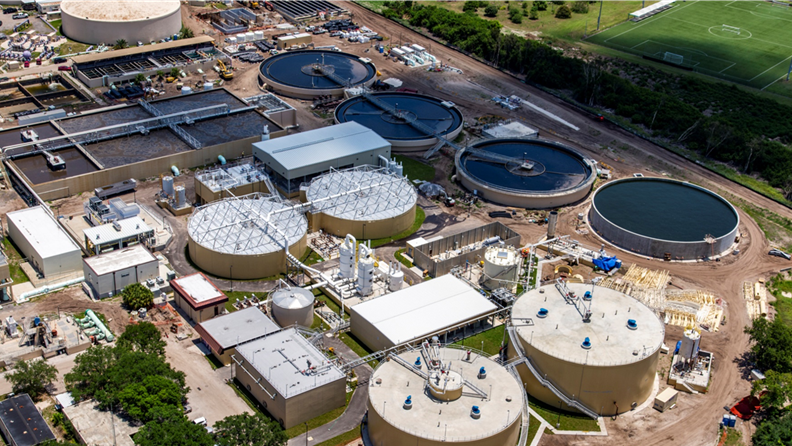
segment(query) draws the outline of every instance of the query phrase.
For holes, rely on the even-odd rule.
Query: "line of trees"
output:
[[[792,199],[792,120],[792,107],[774,101],[730,85],[697,79],[684,75],[678,76],[646,68],[641,71],[650,73],[651,79],[637,82],[602,58],[587,61],[566,56],[544,43],[509,34],[503,34],[501,23],[480,17],[474,13],[457,13],[438,6],[406,2],[387,2],[382,15],[402,21],[406,19],[412,27],[425,28],[435,36],[464,51],[524,77],[526,81],[549,88],[571,92],[576,100],[586,105],[606,109],[643,127],[654,136],[688,148],[713,159],[730,163],[746,173],[757,173],[771,185],[781,190],[788,199]]]

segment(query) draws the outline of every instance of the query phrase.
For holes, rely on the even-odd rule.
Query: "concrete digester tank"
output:
[[[438,141],[432,134],[438,134],[449,140],[454,140],[463,128],[463,115],[453,103],[425,95],[395,92],[378,92],[363,96],[356,96],[341,103],[335,110],[335,122],[340,123],[354,121],[371,129],[392,144],[392,152],[402,153],[426,151],[436,145]]]
[[[530,396],[554,407],[559,407],[560,398],[556,392],[561,392],[565,397],[578,402],[592,413],[601,416],[622,413],[643,402],[651,395],[657,371],[659,351],[664,339],[664,325],[651,309],[635,299],[617,291],[592,285],[568,283],[566,287],[567,297],[562,294],[563,286],[546,285],[523,294],[513,305],[510,323],[515,326],[514,335],[509,337],[508,354],[513,359],[520,353],[514,348],[519,345],[530,363],[519,365],[518,370]],[[563,410],[578,411],[575,407],[564,405]],[[591,312],[588,321],[584,320],[587,310]]]
[[[303,99],[311,99],[319,96],[328,95],[334,97],[342,97],[345,89],[355,86],[370,86],[375,80],[377,71],[373,63],[368,59],[363,59],[351,54],[324,50],[303,50],[286,52],[271,57],[262,62],[259,68],[259,82],[267,88],[281,95]]]
[[[500,446],[517,444],[522,420],[523,392],[520,384],[505,368],[477,352],[469,354],[464,350],[427,344],[426,348],[389,356],[378,365],[369,382],[368,409],[368,432],[371,445],[407,445],[436,446],[452,444],[470,446]]]
[[[515,247],[510,245],[492,246],[485,251],[484,258],[484,266],[482,279],[483,285],[491,290],[502,287],[513,291],[516,290],[522,259],[521,255]]]
[[[739,214],[729,202],[711,191],[690,183],[660,178],[629,178],[611,182],[599,188],[593,197],[589,215],[589,223],[597,234],[607,241],[623,249],[644,255],[673,260],[694,260],[709,257],[716,257],[730,251],[738,236]]]
[[[295,287],[284,287],[273,292],[271,296],[272,302],[272,315],[275,320],[281,327],[285,327],[297,324],[304,327],[309,327],[313,324],[314,316],[313,309],[315,298],[312,292],[303,288]]]
[[[301,192],[301,199],[312,203],[309,213],[312,231],[320,229],[340,237],[348,233],[359,240],[389,237],[410,228],[415,221],[417,197],[416,190],[407,178],[389,172],[387,168],[376,168],[369,166],[361,166],[343,170],[334,170],[315,178]]]
[[[494,139],[481,141],[457,152],[455,161],[458,180],[470,191],[475,191],[478,196],[500,204],[535,209],[552,208],[566,205],[586,198],[596,179],[596,171],[594,163],[573,149],[558,143],[536,139]]]
[[[120,39],[124,39],[132,46],[138,41],[146,43],[172,37],[180,32],[181,26],[180,1],[176,0],[63,0],[60,5],[63,33],[71,39],[82,43],[111,45]]]
[[[288,246],[289,253],[298,258],[304,254],[306,248],[307,220],[303,214],[293,206],[267,194],[255,193],[213,202],[195,209],[188,221],[188,247],[190,258],[201,269],[213,275],[233,279],[256,279],[287,272],[287,257],[283,246]]]

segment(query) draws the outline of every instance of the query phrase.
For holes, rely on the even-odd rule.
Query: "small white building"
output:
[[[398,345],[423,339],[429,336],[438,335],[444,343],[451,342],[446,335],[454,336],[457,331],[464,331],[491,315],[499,308],[466,283],[450,274],[349,307],[351,332],[374,352]]]
[[[219,361],[226,365],[230,365],[232,361],[231,357],[236,351],[237,346],[279,331],[280,327],[274,322],[258,307],[252,306],[244,309],[210,319],[195,325],[194,329]]]
[[[129,284],[144,282],[150,279],[155,279],[158,275],[158,260],[145,248],[139,245],[134,247],[114,251],[104,254],[83,259],[83,267],[85,282],[90,288],[94,298],[104,298],[118,294]]]
[[[82,254],[80,248],[69,236],[58,223],[50,212],[42,206],[33,207],[8,213],[7,218],[9,236],[19,249],[21,254],[37,272],[47,278],[52,278],[63,276],[82,271]]]
[[[86,250],[92,255],[99,254],[103,252],[120,249],[137,244],[142,244],[145,246],[151,246],[155,239],[155,231],[139,216],[129,218],[102,225],[89,228],[83,230]]]
[[[35,1],[37,9],[40,14],[45,14],[55,12],[59,12],[60,8],[61,0],[37,0]]]

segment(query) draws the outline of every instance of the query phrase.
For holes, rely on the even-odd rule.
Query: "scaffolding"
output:
[[[716,298],[712,292],[701,290],[676,290],[666,292],[666,302],[665,315],[666,323],[683,327],[692,326],[699,326],[705,329],[713,331],[717,331],[723,316],[723,305],[721,299]]]

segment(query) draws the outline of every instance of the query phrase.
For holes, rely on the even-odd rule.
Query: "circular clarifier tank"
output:
[[[630,178],[609,183],[598,190],[594,195],[589,216],[591,225],[598,234],[619,247],[644,255],[679,260],[690,260],[719,255],[730,250],[738,234],[739,216],[733,206],[720,196],[704,188],[688,183],[659,178]]]
[[[287,52],[271,57],[261,63],[259,75],[260,81],[276,92],[287,96],[305,99],[310,99],[318,96],[327,95],[339,97],[343,95],[343,90],[349,87],[361,85],[370,85],[374,81],[377,71],[374,65],[367,59],[362,59],[354,55],[340,52],[317,50],[304,50]]]
[[[480,142],[458,152],[456,158],[457,175],[460,182],[471,191],[475,190],[477,195],[486,199],[500,204],[538,209],[562,206],[585,198],[594,183],[596,176],[592,163],[576,151],[568,147],[551,141],[527,139],[494,139]]]
[[[451,141],[461,132],[463,124],[463,116],[454,104],[427,95],[393,92],[380,92],[364,96],[354,97],[340,104],[335,110],[335,119],[337,123],[354,121],[371,129],[391,143],[393,152],[422,152],[437,144],[438,140],[431,135],[436,133]]]

